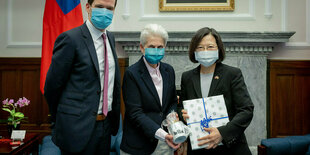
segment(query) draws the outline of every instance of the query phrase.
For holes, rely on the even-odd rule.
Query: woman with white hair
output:
[[[143,55],[139,61],[129,67],[124,74],[122,91],[126,110],[125,115],[122,141],[121,146],[121,154],[167,154],[172,155],[175,149],[176,149],[180,146],[173,143],[173,137],[161,128],[161,123],[172,110],[176,111],[177,102],[177,98],[175,84],[175,76],[174,69],[170,65],[160,61],[164,56],[169,33],[161,26],[156,24],[150,24],[145,26],[141,33],[140,40],[140,50]]]

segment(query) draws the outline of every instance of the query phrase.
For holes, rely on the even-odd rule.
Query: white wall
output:
[[[158,12],[159,0],[118,0],[118,2],[113,22],[109,29],[113,31],[140,31],[146,23],[157,23],[162,25],[169,31],[195,31],[204,26],[212,27],[219,31],[236,31],[261,32],[270,31],[274,32],[281,31],[296,31],[296,34],[291,38],[289,43],[279,45],[272,54],[268,55],[270,59],[287,59],[310,60],[310,0],[235,0],[235,11],[231,12]],[[0,57],[41,57],[42,22],[45,0],[0,0]],[[87,16],[85,9],[85,4],[87,0],[81,0],[84,13],[84,20]]]

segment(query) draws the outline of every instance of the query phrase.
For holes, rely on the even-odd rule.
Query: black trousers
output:
[[[83,148],[82,152],[76,153],[67,152],[63,150],[61,150],[61,153],[64,155],[90,155],[95,154],[108,155],[110,154],[111,136],[111,132],[110,121],[107,117],[105,120],[101,121],[96,121],[95,127],[90,139],[88,143],[84,149]]]

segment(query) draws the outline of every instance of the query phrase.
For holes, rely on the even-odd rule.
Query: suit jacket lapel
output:
[[[214,95],[214,91],[215,91],[218,85],[222,78],[222,69],[221,65],[222,65],[221,63],[217,63],[216,66],[212,80],[210,88],[208,95],[208,96],[212,96]]]
[[[143,81],[147,87],[150,91],[153,96],[158,104],[159,107],[161,108],[158,94],[156,90],[155,86],[149,73],[145,65],[142,56],[141,59],[139,61],[140,69],[141,77]]]
[[[95,67],[96,71],[98,75],[99,80],[100,78],[99,69],[98,58],[97,60],[97,55],[94,45],[91,35],[86,25],[86,23],[84,23],[81,27],[82,32],[83,34],[83,38],[86,45],[90,54],[92,61]]]
[[[163,83],[163,89],[162,93],[163,91],[162,98],[162,105],[163,109],[165,109],[167,105],[167,101],[166,101],[169,82],[172,82],[168,80],[170,79],[168,74],[166,70],[167,69],[162,66],[164,65],[160,65],[160,68],[159,69],[162,77]]]
[[[202,96],[201,89],[200,74],[200,65],[193,70],[193,75],[192,82],[194,87],[194,91],[195,91],[197,97],[201,98]]]

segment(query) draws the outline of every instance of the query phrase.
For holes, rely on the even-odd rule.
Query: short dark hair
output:
[[[91,6],[94,1],[95,0],[93,0],[88,0],[88,2]],[[117,1],[118,0],[115,0],[115,4],[114,7],[116,7]]]
[[[216,62],[216,63],[221,62],[225,59],[225,49],[222,41],[220,36],[216,30],[212,28],[205,27],[200,29],[199,29],[192,38],[191,41],[189,49],[189,56],[190,60],[194,63],[195,63],[199,62],[195,59],[195,53],[196,49],[201,41],[204,37],[210,34],[216,39],[216,41],[218,48],[219,54],[219,58]]]

